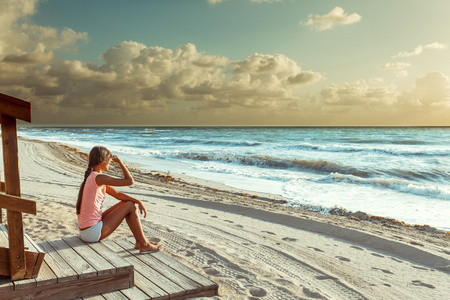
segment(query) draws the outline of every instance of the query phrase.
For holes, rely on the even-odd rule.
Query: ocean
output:
[[[143,170],[156,170],[189,175],[222,183],[235,188],[280,195],[290,201],[285,205],[303,207],[326,213],[333,208],[344,208],[352,212],[361,211],[374,215],[392,218],[411,224],[429,225],[450,232],[450,128],[359,128],[251,127],[31,127],[19,126],[18,135],[28,138],[63,143],[87,152],[95,145],[103,145],[126,161],[138,163]]]

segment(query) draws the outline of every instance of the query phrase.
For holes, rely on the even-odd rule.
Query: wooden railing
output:
[[[12,280],[25,278],[31,274],[27,268],[30,266],[41,262],[27,262],[26,257],[24,243],[23,220],[22,213],[27,213],[36,214],[36,201],[21,198],[18,152],[17,130],[16,119],[31,122],[31,103],[6,95],[0,93],[0,118],[2,138],[4,174],[5,180],[1,185],[0,202],[0,215],[2,215],[1,208],[7,209],[7,217],[9,248],[0,248],[0,252],[3,254],[0,260],[0,275],[10,276]],[[9,255],[5,258],[7,252]]]

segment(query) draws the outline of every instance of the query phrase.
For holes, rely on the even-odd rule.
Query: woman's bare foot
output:
[[[151,243],[147,242],[145,246],[139,248],[141,254],[142,253],[146,253],[155,252],[159,251],[162,247],[161,245],[155,245]]]
[[[140,244],[137,240],[134,247],[134,249],[140,249]],[[158,242],[148,241],[147,242],[149,243],[156,246],[156,245],[160,244]]]

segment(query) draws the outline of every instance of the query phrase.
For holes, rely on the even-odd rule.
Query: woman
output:
[[[127,186],[131,185],[135,182],[127,168],[117,156],[111,154],[109,150],[104,147],[96,146],[90,151],[89,158],[89,163],[83,183],[81,185],[76,206],[81,239],[86,242],[96,242],[109,236],[121,223],[125,219],[136,240],[135,248],[140,250],[141,253],[150,252],[154,252],[160,250],[161,246],[146,240],[143,233],[139,217],[138,209],[146,217],[147,212],[145,207],[141,201],[118,191],[111,186]],[[102,174],[103,171],[107,171],[111,161],[117,163],[120,167],[123,174],[123,178],[117,178]],[[106,193],[121,201],[102,213],[103,205]]]

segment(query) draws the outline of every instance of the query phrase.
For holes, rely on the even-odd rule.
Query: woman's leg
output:
[[[138,213],[137,208],[133,202],[129,201],[122,201],[105,211],[102,215],[103,226],[101,235],[100,239],[103,239],[110,235],[121,223],[125,218],[138,244],[141,251],[156,250],[160,249],[160,245],[159,247],[154,246],[147,242],[143,234],[141,225]]]

